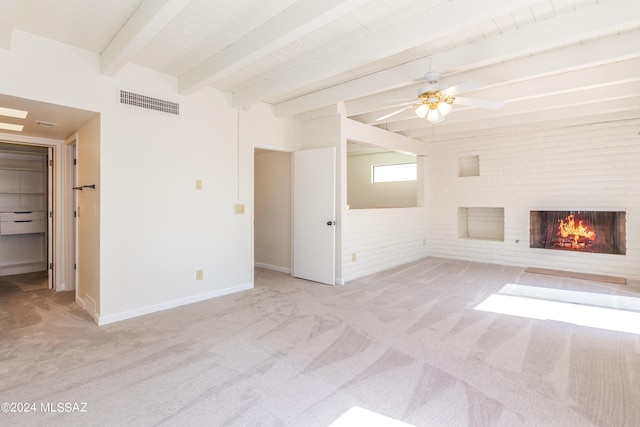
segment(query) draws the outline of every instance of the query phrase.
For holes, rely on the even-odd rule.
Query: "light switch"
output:
[[[202,180],[196,180],[195,184],[196,186],[196,190],[202,190]]]
[[[245,205],[243,204],[235,204],[234,207],[234,212],[237,214],[244,214],[245,212]]]

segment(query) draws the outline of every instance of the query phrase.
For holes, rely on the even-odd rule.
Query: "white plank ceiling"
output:
[[[233,106],[242,107],[258,102],[271,103],[279,116],[298,115],[302,118],[320,114],[324,110],[343,111],[351,118],[425,141],[491,134],[640,118],[640,1],[634,0],[163,0],[1,0],[0,48],[10,48],[11,29],[28,32],[100,54],[103,74],[114,76],[124,64],[131,63],[177,77],[179,92],[186,95],[207,85],[232,94]],[[472,79],[485,85],[463,96],[505,101],[503,109],[489,110],[456,105],[445,121],[434,125],[417,117],[411,109],[383,120],[376,119],[399,108],[400,100],[415,98],[427,72],[440,71],[442,89]]]

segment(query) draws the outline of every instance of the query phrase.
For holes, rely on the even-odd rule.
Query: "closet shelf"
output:
[[[0,190],[0,194],[22,195],[44,195],[45,193],[41,191],[34,192],[28,191],[6,191]]]
[[[0,170],[17,171],[36,172],[41,172],[44,170],[40,167],[38,168],[26,167],[6,167],[0,166]]]

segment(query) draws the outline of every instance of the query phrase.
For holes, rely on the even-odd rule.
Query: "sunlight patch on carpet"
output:
[[[640,298],[624,296],[528,286],[508,284],[497,293],[491,295],[474,309],[478,310],[544,320],[552,320],[595,328],[636,334],[640,334]]]
[[[358,426],[377,427],[415,427],[415,426],[357,406],[353,406],[330,425],[329,427],[354,427]]]

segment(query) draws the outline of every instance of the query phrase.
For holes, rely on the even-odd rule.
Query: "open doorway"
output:
[[[34,145],[23,145],[0,141],[0,277],[24,291],[54,288],[54,278],[51,261],[53,257],[53,233],[49,213],[52,205],[53,191],[51,170],[49,166],[53,151],[50,147]]]
[[[6,144],[22,162],[6,168],[5,174],[15,175],[11,180],[4,175],[0,177],[0,194],[6,186],[5,194],[0,196],[0,212],[7,212],[4,218],[8,224],[0,224],[0,233],[9,232],[7,239],[18,240],[12,233],[16,231],[25,232],[21,243],[11,242],[15,246],[5,252],[0,247],[0,264],[5,273],[28,274],[32,273],[4,268],[5,264],[18,264],[26,268],[30,264],[35,274],[45,273],[39,277],[46,277],[48,287],[40,295],[52,296],[58,291],[76,291],[64,298],[77,299],[79,281],[75,279],[75,239],[73,226],[75,173],[72,166],[75,152],[75,143],[82,134],[87,142],[87,151],[99,152],[94,148],[99,145],[99,113],[35,100],[0,94],[0,105],[13,115],[9,119],[17,125],[15,130],[0,133],[0,143]],[[86,155],[86,169],[95,174],[99,174],[99,159]],[[92,235],[87,238],[91,257],[98,250],[93,243],[97,240]],[[30,260],[26,255],[32,255],[34,247],[41,256]],[[98,281],[92,279],[91,283],[98,287]],[[93,297],[100,292],[91,290]],[[19,294],[8,292],[4,296]],[[37,290],[30,286],[27,290]],[[40,245],[44,239],[46,245]],[[95,199],[97,194],[90,194]],[[99,206],[95,211],[99,213]]]
[[[292,246],[291,240],[292,220],[292,153],[261,148],[254,148],[254,266],[290,274],[291,270]]]

